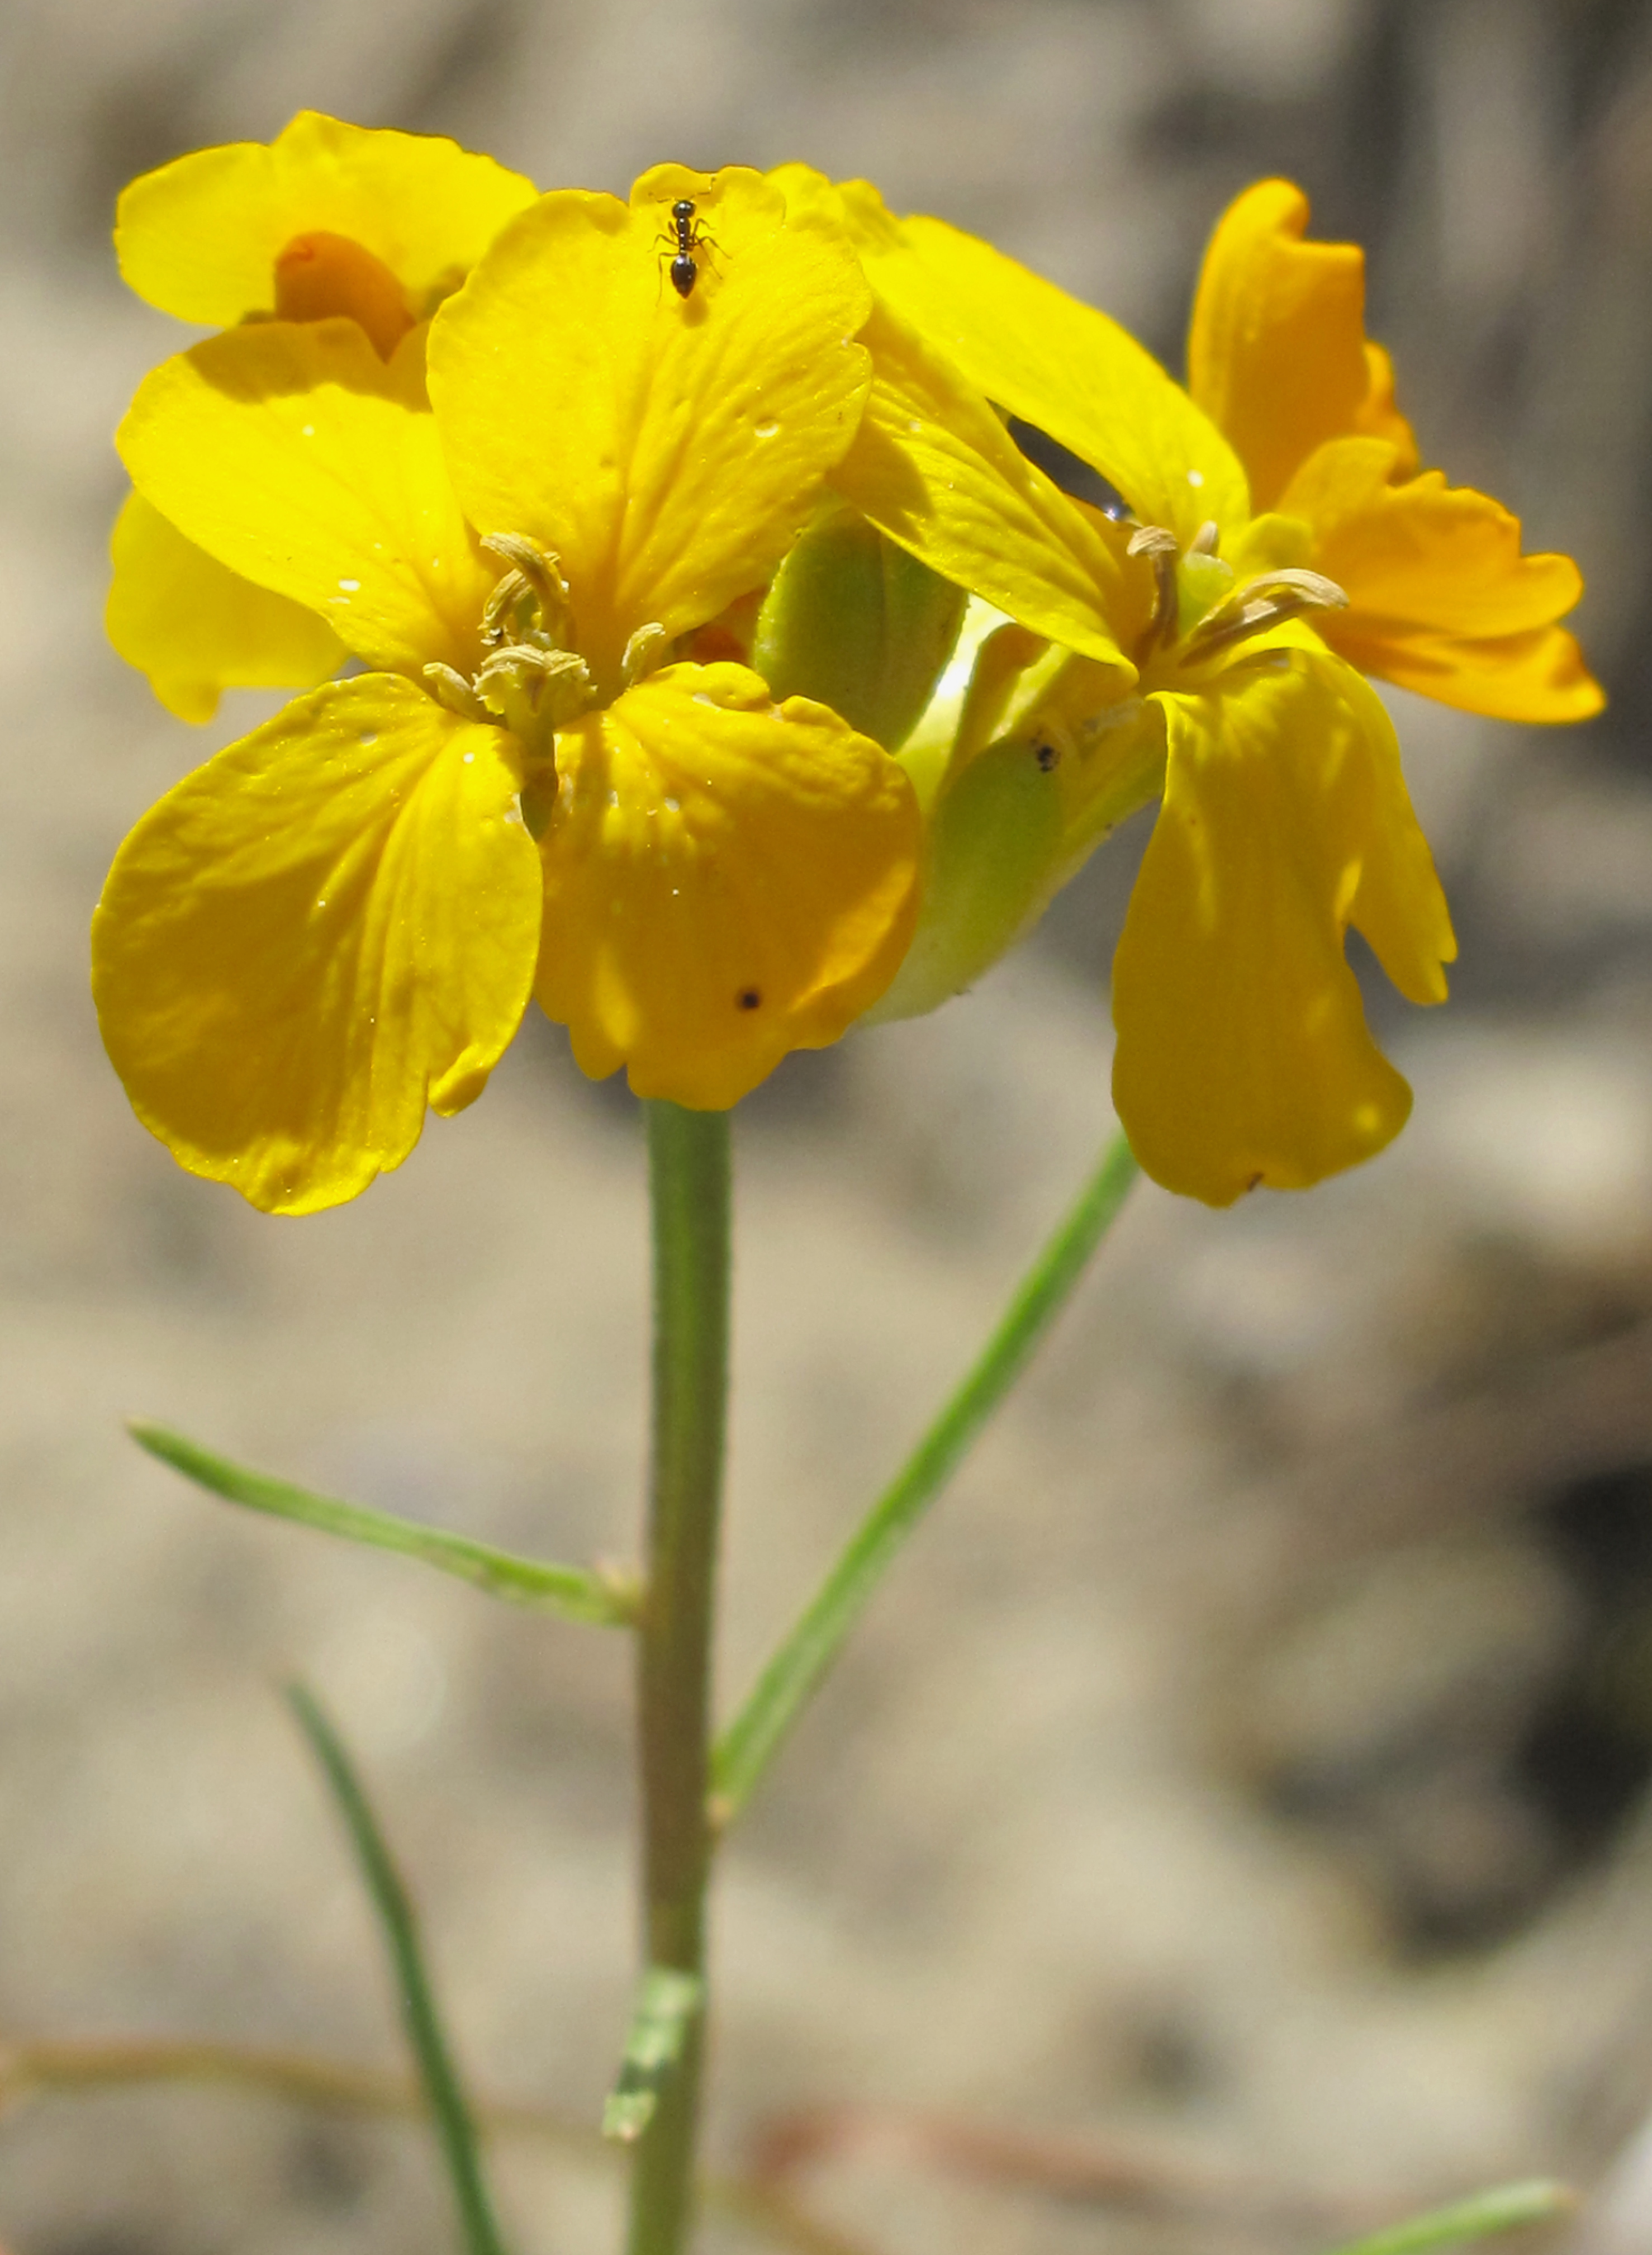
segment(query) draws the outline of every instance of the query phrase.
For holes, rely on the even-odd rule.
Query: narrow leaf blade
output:
[[[1109,1142],[1074,1202],[1039,1252],[983,1351],[889,1486],[876,1500],[717,1742],[712,1755],[712,1819],[720,1830],[739,1814],[804,1708],[821,1686],[895,1558],[1004,1397],[1078,1284],[1120,1210],[1140,1170],[1122,1134]]]
[[[1333,2255],[1421,2255],[1521,2227],[1551,2221],[1576,2206],[1576,2195],[1568,2187],[1553,2180],[1529,2180],[1494,2188],[1382,2230],[1333,2251]]]
[[[440,2143],[470,2255],[507,2255],[487,2188],[475,2125],[439,2015],[424,1958],[412,1900],[350,1756],[326,1712],[305,1686],[295,1682],[288,1687],[288,1702],[339,1807],[382,1928],[396,1979],[403,2022]]]
[[[130,1421],[128,1430],[147,1452],[223,1500],[332,1535],[419,1560],[504,1600],[598,1626],[630,1626],[635,1616],[635,1597],[620,1581],[571,1567],[524,1559],[469,1538],[384,1512],[327,1497],[225,1459],[166,1428],[144,1421]]]

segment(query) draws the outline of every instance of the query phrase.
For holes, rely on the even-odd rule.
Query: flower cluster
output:
[[[118,436],[134,490],[116,527],[109,635],[180,716],[202,720],[235,685],[305,692],[176,787],[122,847],[94,926],[94,985],[106,1043],[140,1116],[186,1165],[286,1212],[337,1204],[408,1156],[424,1119],[473,1099],[536,996],[588,1071],[702,1109],[732,1106],[789,1052],[946,1001],[1022,934],[1110,828],[1155,797],[1162,802],[1115,963],[1116,1105],[1143,1164],[1170,1187],[1223,1204],[1256,1184],[1301,1186],[1372,1154],[1404,1124],[1410,1092],[1371,1042],[1343,943],[1351,923],[1410,1001],[1442,1000],[1452,930],[1371,673],[1479,712],[1532,721],[1582,718],[1600,700],[1560,619],[1581,590],[1567,558],[1522,555],[1518,524],[1494,502],[1423,471],[1383,355],[1364,338],[1360,253],[1305,240],[1306,202],[1282,181],[1243,194],[1218,226],[1199,286],[1185,390],[1117,326],[973,238],[803,169],[649,172],[626,200],[533,185],[452,144],[301,116],[273,143],[201,151],[134,184],[116,236],[127,280],[162,309],[220,331],[145,379]],[[1015,443],[1016,418],[1088,462],[1119,498],[1105,511],[1063,492]]]

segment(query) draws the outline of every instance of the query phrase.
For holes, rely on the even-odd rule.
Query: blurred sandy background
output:
[[[593,2118],[621,2035],[631,1960],[626,1662],[619,1641],[518,1618],[419,1572],[218,1508],[137,1456],[118,1421],[140,1411],[313,1484],[554,1556],[631,1550],[640,1456],[644,1233],[640,1139],[629,1099],[582,1085],[550,1029],[531,1025],[483,1101],[346,1212],[275,1224],[182,1175],[135,1124],[100,1050],[84,983],[84,925],[122,829],[172,778],[265,709],[247,699],[202,739],[164,717],[100,638],[115,419],[175,329],[122,292],[106,235],[121,181],[195,144],[272,134],[298,106],[459,137],[552,183],[620,187],[646,162],[808,159],[978,229],[1137,325],[1174,364],[1202,237],[1231,191],[1274,169],[1307,186],[1320,230],[1368,243],[1372,313],[1429,457],[1521,509],[1532,545],[1572,547],[1592,582],[1582,627],[1615,702],[1592,729],[1543,736],[1396,701],[1414,790],[1445,868],[1465,951],[1448,1013],[1374,1005],[1418,1092],[1416,1121],[1390,1156],[1329,1191],[1212,1215],[1145,1190],[1026,1387],[917,1545],[729,1852],[719,1897],[716,2145],[725,2162],[789,2109],[844,2101],[1037,2130],[1393,2211],[1500,2174],[1606,2170],[1652,2099],[1652,9],[1614,0],[0,0],[0,637],[8,753],[0,769],[0,2036],[201,2034],[396,2059],[388,1987],[339,1837],[275,1696],[287,1671],[311,1675],[355,1740],[419,1888],[466,2057],[482,2083]],[[945,1015],[789,1067],[741,1121],[739,1378],[726,1589],[725,1691],[741,1687],[868,1493],[915,1434],[1108,1128],[1105,968],[1138,844],[1121,839],[1060,905],[1037,945]],[[418,2140],[230,2094],[43,2099],[0,2119],[0,2237],[18,2255],[451,2248],[446,2202]],[[1159,2227],[1051,2191],[957,2183],[907,2159],[836,2154],[810,2195],[874,2254],[1311,2244],[1309,2227],[1245,2239],[1242,2208]],[[526,2255],[611,2245],[608,2179],[516,2142],[500,2149],[508,2218]],[[1626,2181],[1591,2245],[1652,2249],[1652,2214]]]

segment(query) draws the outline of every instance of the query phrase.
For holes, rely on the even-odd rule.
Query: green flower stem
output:
[[[714,1815],[719,1829],[741,1810],[805,1705],[820,1686],[899,1549],[942,1488],[1065,1303],[1124,1202],[1138,1169],[1122,1135],[1110,1144],[1076,1200],[1042,1248],[981,1355],[902,1468],[857,1528],[821,1586],[717,1743],[713,1762]]]
[[[287,1697],[327,1780],[345,1821],[392,1958],[405,2026],[441,2145],[470,2255],[506,2255],[485,2181],[477,2133],[440,2021],[424,1961],[412,1902],[339,1734],[313,1696],[301,1684],[290,1685]]]
[[[731,1220],[730,1119],[653,1100],[647,1105],[654,1240],[654,1429],[645,1585],[638,1632],[640,1731],[647,1967],[704,1979],[704,1900],[710,1853],[708,1802],[710,1680],[717,1549],[727,1388]],[[704,2020],[703,2006],[689,2017],[674,2064],[635,2142],[629,2255],[682,2255],[692,2229],[692,2189]]]

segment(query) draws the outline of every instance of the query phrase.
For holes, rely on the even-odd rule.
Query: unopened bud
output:
[[[829,706],[852,727],[893,752],[904,742],[925,709],[955,645],[968,597],[861,519],[845,509],[820,521],[805,532],[782,563],[759,615],[751,660],[777,700],[798,694]]]
[[[1044,908],[1063,857],[1065,797],[1050,746],[1040,738],[1016,737],[988,747],[946,787],[934,810],[928,837],[920,922],[911,946],[891,988],[867,1015],[866,1022],[881,1022],[927,1014],[969,986],[1014,943]]]

